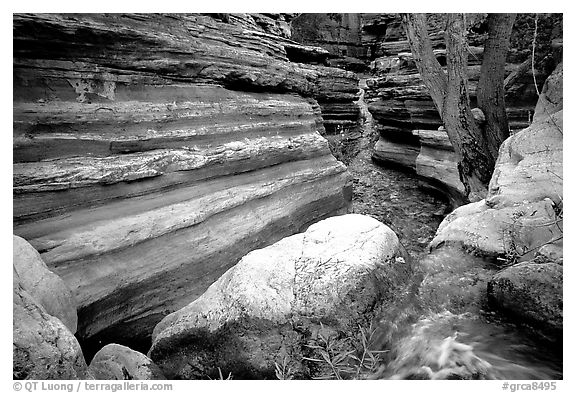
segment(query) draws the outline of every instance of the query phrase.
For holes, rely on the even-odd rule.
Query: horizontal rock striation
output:
[[[294,18],[291,22],[292,28],[292,38],[297,41],[308,45],[312,45],[322,47],[330,53],[332,58],[339,56],[349,56],[357,58],[364,56],[365,50],[362,41],[361,31],[362,19],[362,14],[354,13],[303,13]]]
[[[457,164],[458,160],[451,143],[445,130],[442,127],[438,130],[415,130],[411,133],[419,138],[421,146],[415,161],[415,169],[418,175],[425,180],[424,186],[440,192],[447,196],[453,208],[460,206],[465,203],[465,190],[460,178]]]
[[[14,78],[13,201],[14,233],[28,240],[40,253],[47,266],[63,278],[78,303],[78,337],[120,342],[148,337],[154,325],[165,315],[191,302],[246,253],[299,231],[327,216],[346,212],[352,193],[346,168],[331,155],[323,133],[324,109],[356,100],[357,78],[343,70],[289,61],[286,47],[299,45],[278,33],[283,31],[282,18],[274,19],[263,14],[159,15],[50,14],[46,15],[14,15]]]
[[[398,14],[364,14],[362,39],[364,45],[371,49],[373,78],[368,80],[365,98],[381,138],[375,146],[373,156],[379,163],[397,165],[415,172],[444,189],[451,199],[462,199],[462,186],[458,178],[454,178],[453,170],[456,165],[455,156],[446,152],[443,142],[436,146],[427,138],[422,139],[413,134],[414,130],[437,130],[443,123],[418,73]],[[511,39],[511,47],[506,64],[506,102],[509,124],[512,130],[523,129],[529,125],[534,113],[537,96],[530,65],[531,43],[529,39],[533,34],[533,15],[519,13]],[[558,14],[540,15],[536,77],[540,86],[551,71],[550,64],[558,61],[557,50],[552,48],[552,44],[562,33],[553,25],[563,22]],[[485,20],[483,16],[471,14],[468,18],[470,22],[470,30],[467,37],[469,45],[468,72],[469,88],[472,108],[476,105],[476,90],[480,74],[485,34]],[[444,22],[441,14],[429,14],[429,35],[437,58],[441,65],[446,65],[446,51],[444,43]],[[438,165],[433,173],[422,163],[430,161],[432,155]]]

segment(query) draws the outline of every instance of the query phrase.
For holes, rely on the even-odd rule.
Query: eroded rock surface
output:
[[[160,369],[145,355],[122,345],[114,344],[108,344],[96,353],[90,364],[89,369],[95,379],[104,380],[161,380],[166,379]]]
[[[331,155],[326,140],[321,137],[325,124],[335,127],[341,121],[330,113],[351,112],[358,93],[357,76],[342,69],[292,62],[288,52],[314,53],[314,49],[292,42],[286,29],[290,15],[240,14],[190,14],[164,15],[142,14],[14,14],[14,128],[13,151],[14,232],[30,242],[40,252],[48,267],[62,277],[78,301],[79,337],[99,340],[146,339],[161,317],[190,303],[246,253],[302,230],[315,221],[347,211],[352,193],[346,168]]]
[[[457,207],[463,204],[464,201],[465,189],[460,180],[456,155],[444,127],[437,130],[413,130],[413,135],[418,136],[421,145],[415,161],[415,170],[418,175],[426,180],[426,185],[441,192],[442,194],[447,195],[453,207]],[[412,148],[404,150],[411,152]]]
[[[154,329],[153,342],[149,355],[161,368],[167,376],[187,379],[217,376],[217,366],[225,373],[232,372],[235,378],[259,378],[274,377],[274,362],[281,364],[287,360],[295,375],[308,376],[310,372],[301,358],[306,340],[323,329],[337,335],[349,334],[369,321],[376,309],[398,298],[410,275],[411,267],[393,231],[373,218],[360,215],[345,215],[327,219],[311,226],[306,232],[288,237],[270,246],[250,252],[235,266],[229,270],[199,298],[187,306],[163,319]]]
[[[457,243],[479,254],[491,256],[517,254],[526,259],[532,257],[538,248],[548,242],[562,237],[563,182],[562,172],[563,141],[561,128],[562,124],[562,111],[553,114],[548,120],[539,122],[507,139],[501,147],[499,156],[486,199],[460,208],[449,214],[438,229],[437,235],[431,244],[431,248],[450,243]]]

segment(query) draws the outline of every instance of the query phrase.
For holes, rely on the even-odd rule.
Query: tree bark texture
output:
[[[403,16],[406,31],[417,68],[441,116],[449,138],[459,159],[459,169],[460,177],[470,200],[478,200],[484,197],[495,165],[495,160],[489,152],[485,138],[475,121],[470,108],[467,82],[467,61],[468,55],[466,37],[465,18],[464,14],[448,14],[448,19],[446,31],[447,73],[445,74],[435,57],[428,36],[426,18],[426,14],[411,14]]]
[[[486,117],[486,125],[484,131],[489,150],[494,159],[497,159],[499,147],[509,135],[509,129],[505,106],[505,91],[504,82],[506,57],[508,52],[511,33],[516,14],[488,14],[487,20],[488,26],[488,36],[484,48],[484,54],[477,91],[477,98],[478,106],[484,113]]]
[[[448,81],[442,117],[445,126],[448,132],[456,137],[455,150],[460,158],[459,167],[460,175],[470,199],[484,198],[493,171],[496,159],[491,156],[484,136],[474,119],[469,102],[467,71],[468,53],[466,35],[465,14],[448,14],[447,26],[445,34],[447,58],[447,71]]]
[[[435,57],[430,39],[428,34],[426,14],[403,14],[403,20],[413,57],[420,75],[429,90],[433,101],[439,113],[442,114],[444,102],[444,97],[447,86],[447,79],[440,64]]]

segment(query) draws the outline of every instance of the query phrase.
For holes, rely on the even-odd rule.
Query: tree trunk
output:
[[[461,179],[471,200],[480,200],[486,195],[487,187],[490,181],[496,159],[490,156],[485,138],[474,119],[469,102],[467,71],[468,52],[467,48],[465,18],[464,14],[448,14],[446,33],[447,71],[448,81],[442,117],[445,126],[456,152],[460,158],[459,169]]]
[[[484,54],[477,91],[478,107],[483,111],[486,118],[486,125],[484,131],[488,147],[493,159],[497,159],[499,147],[509,135],[509,129],[505,106],[505,94],[504,81],[506,57],[508,53],[510,37],[516,14],[489,14],[487,19],[488,25],[488,37],[485,43]]]
[[[414,60],[420,75],[429,91],[433,101],[439,113],[442,114],[443,107],[447,84],[447,79],[440,64],[437,60],[433,52],[432,45],[428,34],[426,14],[403,14],[403,20]]]
[[[440,65],[434,56],[428,36],[425,14],[410,14],[403,17],[406,31],[417,68],[441,116],[449,138],[459,159],[459,168],[460,178],[465,187],[469,200],[479,200],[485,196],[495,163],[489,152],[484,136],[475,121],[469,104],[467,82],[467,50],[465,22],[463,14],[448,14],[448,22],[446,31],[447,63],[447,75],[445,75]]]

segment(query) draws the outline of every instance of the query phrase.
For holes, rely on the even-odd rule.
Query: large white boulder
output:
[[[237,265],[230,269],[198,299],[182,309],[167,316],[154,329],[152,346],[148,356],[159,365],[167,377],[191,379],[218,375],[218,368],[226,374],[231,371],[235,378],[261,378],[274,377],[274,365],[287,361],[294,373],[305,376],[309,373],[301,358],[307,341],[321,329],[337,335],[349,334],[368,321],[377,309],[398,297],[411,272],[410,265],[395,233],[381,222],[367,216],[352,214],[327,219],[311,226],[306,232],[288,237],[268,247],[250,252]]]

